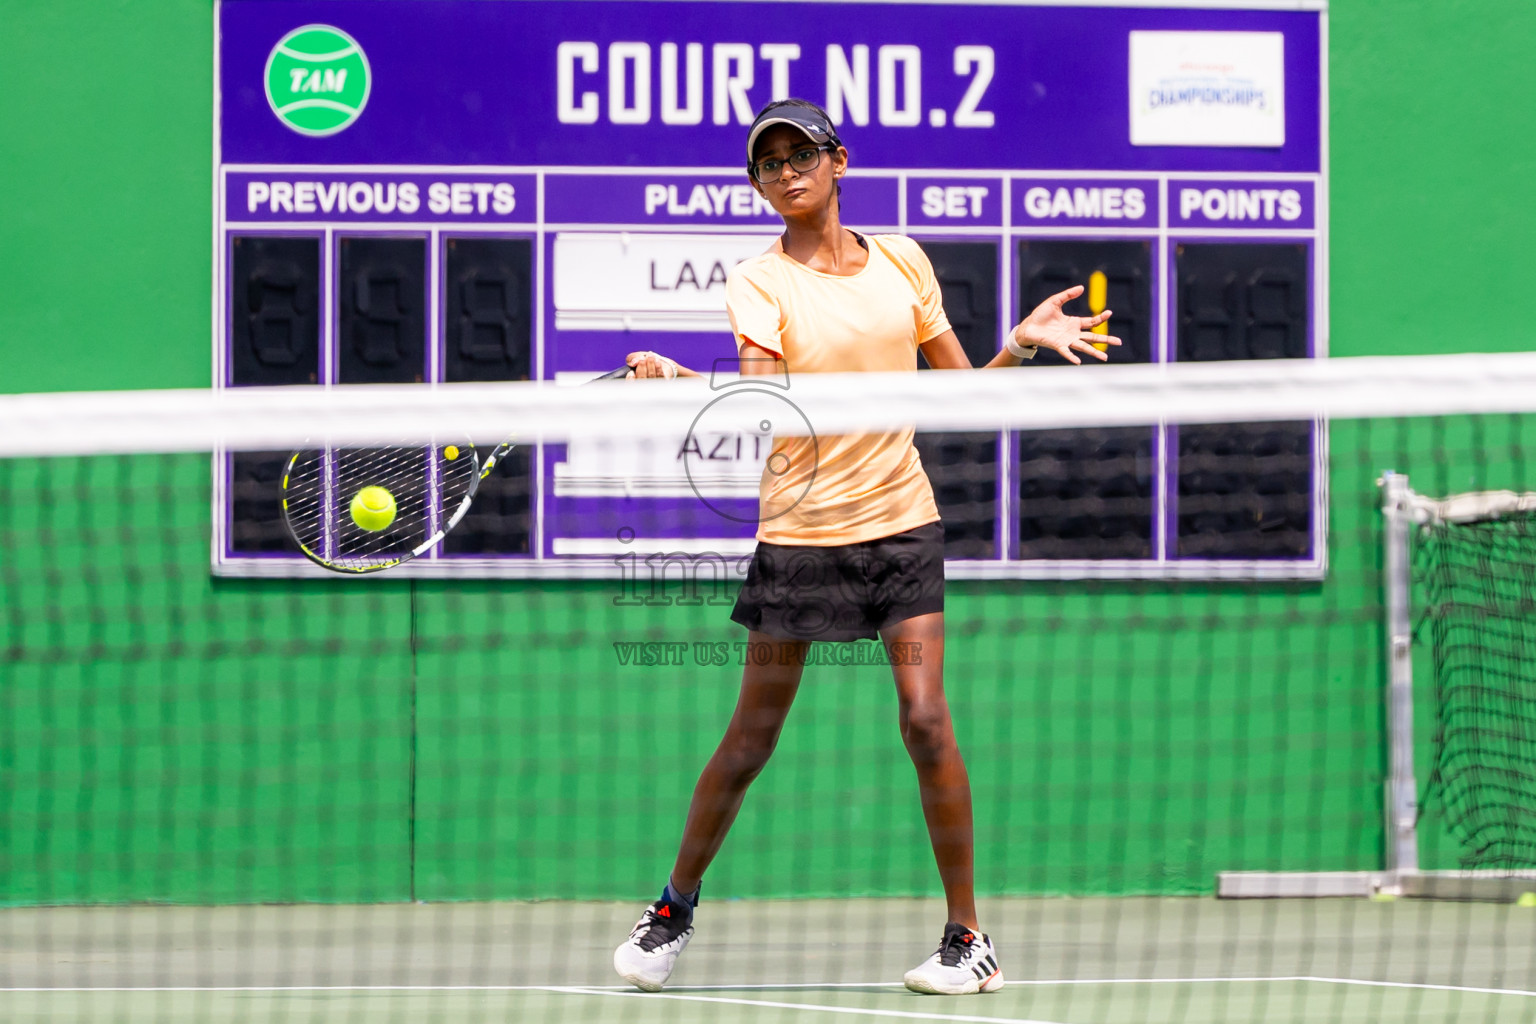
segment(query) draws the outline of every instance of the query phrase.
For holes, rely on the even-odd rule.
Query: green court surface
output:
[[[1009,982],[999,993],[950,999],[915,995],[900,986],[901,974],[929,954],[942,925],[943,906],[924,900],[723,901],[701,906],[698,932],[663,994],[629,990],[611,973],[610,954],[638,914],[639,904],[547,903],[181,908],[31,908],[0,911],[0,1021],[552,1021],[713,1022],[939,1020],[1066,1024],[1297,1021],[1536,1021],[1536,909],[1494,904],[1325,900],[1229,901],[1193,898],[1017,899],[985,901],[981,909]]]

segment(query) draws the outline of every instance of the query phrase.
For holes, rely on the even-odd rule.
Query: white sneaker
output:
[[[997,962],[994,949],[987,935],[976,933],[960,924],[948,923],[938,949],[927,961],[905,974],[904,981],[907,989],[928,994],[957,995],[995,991],[1003,987],[1005,981]]]
[[[616,948],[613,961],[615,969],[621,978],[647,992],[660,991],[672,972],[677,959],[694,933],[688,908],[661,899],[648,907],[626,941]]]

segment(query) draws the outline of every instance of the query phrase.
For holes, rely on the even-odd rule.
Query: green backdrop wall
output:
[[[647,897],[665,876],[692,782],[733,703],[739,668],[619,666],[614,639],[738,640],[719,605],[620,607],[607,583],[218,582],[207,577],[207,459],[190,456],[0,466],[0,902],[367,900],[498,897]],[[1330,580],[1313,585],[959,584],[950,588],[948,681],[978,803],[978,882],[983,892],[1209,892],[1218,869],[1367,869],[1381,859],[1382,677],[1374,475],[1391,464],[1440,489],[1525,485],[1519,452],[1529,427],[1456,422],[1332,426]],[[211,7],[206,1],[0,0],[10,48],[0,78],[0,386],[4,392],[205,386],[210,379]],[[1509,119],[1530,88],[1520,62],[1497,57],[1536,49],[1536,9],[1502,0],[1346,2],[1331,10],[1332,351],[1336,355],[1516,350],[1532,343],[1511,308],[1531,278],[1536,139]],[[714,895],[768,896],[938,891],[884,668],[812,670],[776,758],[758,784],[708,883]],[[1424,847],[1430,866],[1455,866],[1457,851],[1431,823]],[[125,512],[89,498],[126,487],[144,499]]]

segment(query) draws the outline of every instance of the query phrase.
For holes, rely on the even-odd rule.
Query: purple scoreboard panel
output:
[[[725,273],[771,243],[781,224],[745,177],[744,128],[768,100],[797,95],[827,107],[851,153],[842,218],[857,230],[911,234],[933,259],[950,319],[974,364],[991,358],[1006,331],[1044,297],[1077,282],[1088,287],[1074,312],[1114,308],[1115,362],[1325,358],[1327,350],[1326,5],[1305,0],[1137,4],[474,0],[222,0],[215,9],[215,386],[591,379],[637,349],[655,349],[701,369],[735,355],[723,301]],[[951,578],[1318,578],[1325,571],[1324,429],[1311,422],[918,436],[943,514]],[[752,549],[762,438],[738,438],[703,478],[684,467],[682,448],[549,445],[518,449],[488,481],[468,519],[437,549],[399,572],[470,577],[629,576],[673,559],[718,559],[735,567]],[[220,575],[312,575],[282,528],[276,487],[285,453],[232,453],[216,461],[213,570]]]

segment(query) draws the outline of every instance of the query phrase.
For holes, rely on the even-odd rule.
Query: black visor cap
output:
[[[815,144],[839,146],[841,142],[827,121],[809,109],[793,107],[777,107],[763,112],[752,125],[747,143],[749,171],[754,162],[756,142],[767,129],[780,124],[789,125],[799,130]]]

